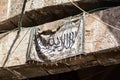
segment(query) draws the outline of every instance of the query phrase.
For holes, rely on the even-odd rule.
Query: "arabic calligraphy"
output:
[[[37,38],[38,44],[40,49],[45,51],[48,50],[49,52],[49,53],[57,51],[56,50],[60,52],[66,49],[69,49],[74,45],[76,37],[78,32],[77,31],[73,31],[75,32],[66,33],[62,35],[56,37],[56,38],[52,35],[51,35],[46,39],[44,38],[40,35],[38,39]]]
[[[35,47],[37,48],[35,48],[39,59],[43,61],[43,62],[50,61],[55,61],[66,58],[71,57],[82,53],[80,53],[81,49],[81,38],[82,40],[81,35],[82,30],[81,28],[82,24],[80,23],[82,23],[82,19],[79,20],[75,22],[69,22],[61,26],[61,27],[60,29],[53,33],[54,32],[49,30],[45,31],[41,32],[43,33],[39,33],[38,30],[35,36]]]

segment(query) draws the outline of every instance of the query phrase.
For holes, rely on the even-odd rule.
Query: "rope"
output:
[[[12,44],[7,56],[2,66],[3,67],[4,67],[9,58],[9,57],[11,53],[12,49],[16,42],[19,37],[22,26],[22,19],[25,8],[25,7],[27,0],[24,0],[23,6],[20,18],[19,25],[18,24],[19,31],[18,31],[15,39],[13,44]],[[24,39],[25,35],[24,36],[22,40],[21,40],[13,52],[14,54],[14,52],[22,41]],[[8,31],[8,33],[9,33],[9,32]]]
[[[23,14],[25,10],[25,5],[26,7],[27,0],[24,0],[24,1],[21,13],[20,17],[19,26],[18,25],[19,29],[19,33],[22,29],[22,22]]]
[[[120,31],[120,29],[107,23],[102,21],[95,17],[90,14],[80,7],[71,0],[69,1],[76,7],[83,12],[87,13],[87,14],[95,19],[100,22],[101,22],[106,25],[110,27],[119,31]]]
[[[14,45],[17,40],[18,36],[19,37],[17,32],[17,35],[15,39],[13,44],[12,45],[6,58],[2,66],[3,67],[4,67],[8,60],[10,56],[12,49]],[[24,39],[27,34],[28,33],[30,29],[29,28],[22,38],[18,44],[15,48],[12,53],[16,52],[15,51],[19,46]]]
[[[98,7],[100,8],[96,8],[88,11],[88,13],[92,13],[97,11],[104,10],[109,8],[113,8],[111,7]]]
[[[20,41],[13,51],[12,53],[16,52],[15,51],[19,46],[26,36],[30,29],[31,28],[29,28]]]

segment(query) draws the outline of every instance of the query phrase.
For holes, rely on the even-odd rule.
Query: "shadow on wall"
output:
[[[43,77],[39,77],[28,79],[31,80],[120,80],[120,75],[119,77],[120,71],[120,65],[115,65],[113,66],[104,67],[102,66],[98,66],[90,68],[88,68],[81,70],[74,71],[60,74],[52,75]]]

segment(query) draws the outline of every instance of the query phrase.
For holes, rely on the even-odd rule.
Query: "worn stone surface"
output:
[[[1,10],[0,17],[1,20],[0,21],[4,20],[10,17],[12,17],[21,13],[21,11],[23,3],[24,0],[7,0],[9,1],[5,0],[1,0],[0,3],[0,10],[1,8],[0,12]],[[71,1],[69,0],[27,0],[26,12],[27,11],[34,9],[42,8],[48,6],[61,4],[66,3]],[[100,2],[101,0],[82,0],[84,1],[80,0],[71,0],[74,1],[78,1],[86,3],[87,2],[92,2],[92,3],[96,2]],[[102,0],[103,1],[109,1],[116,2],[120,2],[119,0],[113,0],[115,1],[111,0]]]
[[[15,76],[17,75],[12,74],[12,73],[5,69],[0,69],[0,79],[3,80],[10,80],[8,79],[13,80],[20,80]]]
[[[6,19],[7,19],[7,0],[0,0],[0,21],[2,21]]]
[[[90,74],[92,74],[91,70],[92,71],[94,67],[96,67],[95,70],[96,73],[98,73],[97,70],[101,70],[100,71],[107,66],[107,67],[111,66],[111,69],[108,69],[108,71],[116,67],[112,67],[113,65],[116,66],[119,64],[120,64],[120,53],[119,55],[120,49],[120,45],[119,47],[111,48],[113,49],[108,49],[93,53],[91,53],[87,55],[81,55],[75,57],[77,58],[73,57],[72,57],[71,61],[70,59],[62,60],[62,62],[58,61],[54,63],[44,63],[42,64],[40,63],[26,64],[18,66],[5,68],[0,68],[0,78],[4,80],[8,80],[11,79],[9,80],[25,79],[37,77],[41,77],[45,76],[46,78],[46,76],[55,75],[62,73],[73,71],[80,70],[79,73],[80,74],[82,75],[79,77],[83,78],[90,77]],[[85,74],[84,72],[88,71],[86,72],[89,72]],[[105,74],[107,73],[102,72]],[[6,76],[8,77],[5,77]]]
[[[48,6],[60,4],[68,2],[71,2],[68,0],[28,0],[26,5],[26,9],[24,10],[28,11],[34,9],[42,8]],[[23,3],[24,0],[11,0],[11,4],[12,2],[11,6],[9,14],[10,14],[9,17],[12,17],[21,13],[21,11]],[[75,1],[79,1],[77,0],[72,0]]]
[[[81,11],[72,4],[70,3],[64,3],[66,4],[55,5],[46,7],[33,10],[25,12],[24,16],[23,14],[22,23],[22,27],[31,27],[44,24],[45,23],[51,22],[57,20],[67,17],[75,15],[80,13],[83,11]],[[114,2],[103,2],[105,1],[99,2],[93,2],[95,3],[87,2],[83,3],[83,2],[76,1],[75,3],[86,11],[90,11],[88,10],[92,11],[90,10],[94,11],[93,9],[95,9],[95,12],[99,7],[105,8],[106,6],[107,8],[111,6],[118,6],[120,3],[116,2],[118,3]],[[18,27],[19,19],[20,15],[21,14],[17,15],[7,20],[0,22],[0,30],[10,30],[15,28]],[[95,6],[92,6],[93,5]],[[8,25],[10,26],[7,26]]]
[[[28,0],[26,6],[26,11],[28,11],[34,9],[42,8],[48,6],[61,4],[66,3],[71,1],[69,0]],[[22,8],[22,5],[24,0],[11,0],[11,5],[9,15],[9,17],[12,17],[20,13]],[[74,1],[86,2],[84,3],[88,2],[92,2],[92,3],[96,2],[100,2],[100,0],[91,0],[93,1],[89,0],[82,0],[84,1],[80,0],[71,0]],[[101,0],[104,1],[111,1],[113,0]],[[114,1],[116,0],[113,1],[114,2],[120,2],[119,0]]]
[[[117,42],[117,40],[113,34],[113,32],[110,31],[109,29],[108,26],[105,25],[105,24],[102,23],[97,20],[94,18],[93,17],[95,17],[101,21],[102,21],[101,19],[103,19],[101,17],[108,16],[109,18],[112,18],[111,16],[106,15],[102,13],[106,12],[106,10],[105,11],[102,11],[95,14],[92,14],[91,16],[86,16],[86,39],[85,39],[85,52],[88,53],[90,52],[98,51],[98,50],[107,49],[107,48],[115,47],[115,46],[118,46],[120,44]],[[14,41],[15,37],[17,35],[17,31],[16,30],[9,32],[10,33],[3,37],[3,34],[0,34],[0,37],[2,37],[2,38],[0,39],[0,55],[1,55],[1,58],[0,58],[0,66],[2,66],[8,54],[8,52],[10,52],[10,56],[5,66],[15,66],[15,65],[21,65],[24,64],[26,62],[26,52],[27,52],[27,46],[28,46],[29,35],[30,33],[28,32],[24,39],[23,39],[24,36],[28,30],[29,31],[29,28],[28,29],[25,29],[23,28],[18,39],[17,39],[17,41],[11,51],[9,51],[10,50],[10,48]],[[41,32],[46,30],[52,30],[55,31],[58,27],[64,23],[70,20],[69,18],[63,19],[62,20],[54,21],[55,22],[48,23],[38,26],[40,29]],[[116,10],[116,8],[111,9],[107,10],[110,13],[112,9],[114,15],[116,15],[116,18],[117,16],[120,16],[116,14],[114,14],[114,12],[116,13],[119,13],[119,9],[120,9],[120,7],[117,7],[118,11],[113,11]],[[36,55],[35,49],[33,48],[32,53],[33,53],[32,56],[33,56],[33,59],[38,59],[38,57]],[[23,41],[20,43],[21,40],[23,39]],[[107,19],[107,20],[111,20],[111,19]],[[17,46],[20,43],[20,45],[19,46]],[[119,21],[119,19],[117,21]],[[93,17],[90,17],[93,16]],[[18,47],[16,48],[16,47]],[[101,16],[100,16],[101,15]],[[117,23],[116,23],[117,24]],[[118,39],[119,39],[119,38]]]

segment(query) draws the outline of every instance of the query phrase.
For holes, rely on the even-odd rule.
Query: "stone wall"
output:
[[[47,6],[60,4],[70,2],[70,0],[28,0],[26,5],[26,9],[24,10],[28,11],[33,9],[42,8]],[[23,2],[25,0],[11,0],[11,4],[12,3],[10,8],[9,17],[12,17],[18,14],[20,14],[22,8]],[[72,0],[75,1],[79,1],[77,0]]]
[[[24,0],[0,0],[0,10],[1,8],[0,13],[0,21],[2,21],[8,18],[12,17],[21,13],[21,11]],[[70,1],[68,0],[27,0],[26,9],[24,10],[28,11],[34,9],[41,8],[47,6],[60,4],[65,3]],[[75,1],[79,1],[77,0],[72,0]]]
[[[119,45],[118,40],[120,39],[119,32],[117,32],[117,30],[112,28],[113,31],[109,30],[112,29],[108,26],[102,23],[102,18],[106,19],[106,22],[111,22],[113,18],[115,21],[115,17],[119,17],[120,11],[120,7],[118,7],[116,8],[110,9],[102,11],[95,13],[90,16],[86,16],[86,26],[85,43],[85,52],[87,53],[97,51],[114,47]],[[0,62],[0,67],[3,64],[9,52],[10,52],[10,55],[8,60],[5,66],[10,66],[21,65],[25,63],[26,61],[26,55],[27,49],[29,38],[30,32],[29,28],[25,29],[22,29],[22,31],[17,41],[11,51],[10,50],[11,46],[14,42],[15,36],[17,35],[17,31],[16,30],[9,32],[10,33],[5,36],[5,32],[4,34],[0,34],[0,52],[0,57],[1,55]],[[39,26],[36,26],[40,28],[40,31],[52,30],[54,31],[61,25],[66,22],[70,20],[70,18],[65,18],[67,19],[64,19],[56,21],[49,23],[44,24]],[[36,55],[35,49],[33,47],[32,51],[33,55],[32,54],[32,58],[37,59],[39,58]],[[113,26],[119,26],[119,20],[120,18],[118,18],[118,19],[114,24]],[[21,45],[17,46],[22,39],[26,33],[27,31],[27,34],[23,40],[20,44]],[[97,19],[97,20],[94,18],[95,16]],[[117,36],[117,37],[115,36],[116,34]],[[113,15],[115,16],[110,16]],[[106,14],[107,12],[107,16]],[[92,16],[94,17],[91,17]]]
[[[120,7],[118,8],[112,9],[106,10],[108,11],[103,11],[96,13],[98,14],[93,14],[91,15],[99,19],[99,21],[98,21],[92,17],[88,16],[86,16],[86,33],[85,48],[85,52],[87,53],[96,51],[109,48],[116,46],[118,46],[119,37],[119,32],[113,29],[112,28],[112,32],[106,25],[100,22],[101,21],[103,20],[110,24],[111,22],[115,23],[110,25],[118,26],[119,27],[120,20],[119,16],[120,12]],[[0,66],[2,66],[9,52],[10,52],[10,57],[8,60],[6,65],[4,66],[10,66],[21,65],[25,63],[26,61],[26,54],[29,38],[29,31],[27,34],[20,45],[18,46],[17,46],[24,36],[29,29],[29,28],[27,29],[22,29],[22,31],[19,38],[18,39],[11,51],[10,50],[11,46],[14,42],[15,37],[17,33],[16,29],[15,31],[12,31],[8,33],[10,34],[3,33],[5,34],[0,34],[0,57],[1,55],[0,62]],[[45,0],[28,0],[26,10],[29,10],[47,6],[54,5],[66,2],[66,1],[70,1],[68,0],[53,0],[49,1]],[[21,12],[22,4],[23,0],[12,0],[12,2],[8,4],[11,4],[11,6],[8,11],[11,11],[8,13],[9,15],[9,17],[11,17],[20,13]],[[49,23],[38,26],[36,27],[39,27],[41,31],[48,30],[48,29],[53,30],[57,30],[55,29],[64,23],[69,20],[68,18],[66,19],[64,19]],[[2,9],[3,13],[0,13],[0,14],[3,18],[0,19],[5,19],[7,14],[7,6],[7,1],[4,0],[3,2],[1,1],[2,5],[1,3],[0,8]],[[33,58],[36,58],[36,55],[33,55]],[[35,50],[33,50],[33,53],[35,53]],[[115,21],[113,20],[118,19]],[[2,6],[4,5],[4,7]],[[63,1],[65,2],[62,2]],[[116,35],[118,36],[115,36]]]
[[[2,13],[0,13],[0,21],[1,21],[7,18],[12,17],[16,15],[20,14],[22,8],[23,2],[25,0],[0,0],[0,8]],[[60,4],[70,2],[70,0],[27,0],[27,4],[26,11],[28,11],[34,9],[45,7],[47,6]],[[93,1],[89,0],[82,0],[84,1],[80,0],[71,0],[74,1],[89,2],[97,2],[100,0],[91,0]],[[114,0],[114,2],[117,1],[115,2],[120,2],[119,0]],[[113,1],[111,0],[101,0],[104,1]]]
[[[0,0],[0,21],[2,21],[6,19],[7,17],[7,0]]]
[[[34,9],[41,8],[48,6],[60,4],[66,3],[71,1],[69,0],[27,0],[27,2],[26,6],[27,4],[26,11]],[[12,17],[20,13],[22,8],[22,5],[24,0],[8,0],[10,1],[10,5],[11,5],[9,13],[9,17]],[[96,2],[101,1],[99,0],[71,0],[74,1],[89,2],[94,2],[92,3]],[[119,2],[120,2],[119,0],[115,0],[112,2],[116,2],[114,1]],[[103,1],[113,1],[111,0],[101,0]]]

